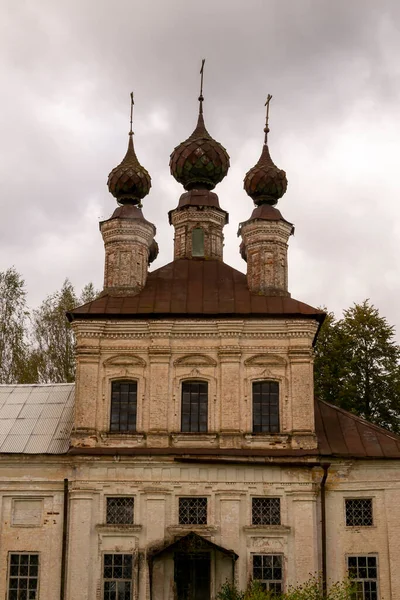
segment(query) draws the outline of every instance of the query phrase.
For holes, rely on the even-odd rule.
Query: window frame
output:
[[[374,500],[372,496],[367,497],[363,497],[357,496],[359,497],[348,497],[344,498],[344,519],[345,527],[351,530],[361,528],[365,528],[369,529],[375,527],[376,527],[374,509]],[[349,525],[347,521],[347,502],[355,501],[359,500],[367,500],[371,502],[371,517],[372,523],[369,525]]]
[[[199,225],[197,225],[192,228],[191,233],[191,242],[192,258],[205,258],[205,232],[204,228]],[[202,248],[195,253],[195,245]],[[199,235],[197,240],[194,239],[198,231]]]
[[[180,433],[183,434],[198,435],[202,435],[210,433],[210,429],[209,425],[210,421],[210,404],[209,400],[210,396],[210,383],[208,379],[202,378],[185,378],[180,380]],[[205,430],[200,430],[200,401],[199,403],[198,412],[198,416],[199,428],[196,430],[191,430],[190,428],[191,424],[189,422],[189,429],[185,430],[183,426],[183,416],[184,418],[183,402],[184,386],[189,384],[205,384],[207,392],[206,397],[207,397],[206,406],[206,421]],[[188,414],[191,415],[191,412]]]
[[[257,436],[262,435],[282,435],[281,400],[281,394],[282,384],[281,380],[273,378],[267,378],[269,379],[262,378],[264,379],[252,379],[250,383],[251,409],[251,421],[250,423],[252,436],[253,435]],[[278,398],[277,403],[277,421],[278,419],[277,431],[255,431],[255,412],[254,407],[255,403],[254,396],[254,389],[256,385],[260,384],[262,385],[264,383],[271,384],[275,384],[277,387],[277,394]],[[269,410],[269,415],[271,414]],[[262,427],[262,423],[260,426]]]
[[[277,527],[282,525],[282,498],[279,496],[263,496],[258,495],[258,496],[251,496],[250,514],[250,518],[251,526],[258,527]],[[254,501],[258,500],[279,500],[279,523],[254,523],[254,516],[253,512],[254,502]]]
[[[285,587],[285,581],[284,577],[285,569],[285,557],[283,553],[277,552],[255,552],[251,554],[251,579],[254,581],[259,581],[263,584],[266,584],[266,590],[270,590],[269,584],[280,584],[282,590],[278,594],[284,593]],[[280,557],[281,563],[280,570],[281,568],[281,579],[269,579],[271,580],[258,579],[254,577],[254,558],[259,556],[264,557]],[[263,566],[260,568],[269,568]]]
[[[39,600],[40,586],[41,555],[40,551],[21,551],[11,550],[13,551],[8,551],[7,562],[8,563],[7,568],[6,598],[8,600],[12,600],[10,596],[10,591],[11,568],[11,556],[15,555],[22,556],[20,555],[34,556],[38,557],[37,567],[38,567],[37,577],[36,600]],[[18,574],[17,578],[20,580],[20,576]],[[29,576],[25,578],[29,581]],[[29,591],[29,587],[25,588]],[[17,592],[22,590],[18,589]]]
[[[128,600],[133,600],[134,596],[135,566],[135,554],[131,552],[122,552],[104,551],[102,554],[101,569],[102,567],[101,576],[101,580],[102,600],[108,600],[105,597],[105,581],[129,581],[131,585],[130,586],[130,599]],[[131,577],[129,580],[125,578],[105,578],[104,574],[105,564],[105,555],[110,555],[114,556],[117,555],[126,556],[130,556],[132,560],[131,567]]]
[[[352,581],[358,582],[372,581],[376,581],[376,599],[379,600],[380,596],[379,575],[380,568],[379,565],[379,558],[378,553],[372,552],[374,553],[350,553],[346,554],[345,559],[345,565],[346,573],[349,577],[349,559],[352,558],[375,558],[376,578],[353,578]],[[362,589],[363,596],[363,600],[365,600],[365,590],[363,585],[363,591]]]
[[[178,497],[177,518],[178,526],[183,527],[187,526],[194,527],[192,526],[199,527],[209,526],[209,498],[206,496],[202,496],[187,495]],[[185,501],[194,500],[205,500],[205,505],[206,519],[205,523],[194,522],[182,523],[180,518],[181,512],[181,501]],[[199,511],[199,508],[196,509]]]
[[[118,527],[131,526],[135,524],[136,510],[137,510],[136,503],[136,499],[134,495],[130,494],[116,494],[114,495],[106,495],[104,505],[104,522],[107,526],[114,527]],[[133,502],[133,506],[132,510],[133,514],[132,522],[128,523],[112,523],[107,520],[108,514],[108,499],[131,499]]]
[[[123,378],[119,377],[117,378],[110,379],[109,396],[109,404],[108,427],[108,434],[115,436],[122,435],[136,435],[138,432],[138,410],[139,388],[139,380],[136,378]],[[114,385],[122,383],[132,384],[136,384],[136,409],[135,428],[130,430],[128,429],[112,429],[112,418],[113,400],[112,398]],[[121,411],[119,411],[119,425],[120,423],[120,415]]]

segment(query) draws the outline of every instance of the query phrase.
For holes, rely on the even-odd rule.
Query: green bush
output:
[[[322,583],[320,577],[312,577],[306,583],[296,586],[290,586],[286,593],[278,594],[264,590],[262,584],[257,580],[250,581],[245,591],[241,591],[234,585],[228,582],[223,585],[216,597],[216,600],[351,600],[354,598],[355,590],[354,584],[348,580],[341,582],[330,582],[325,597],[322,592]]]

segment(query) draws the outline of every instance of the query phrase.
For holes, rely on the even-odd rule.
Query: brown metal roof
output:
[[[139,294],[131,296],[118,296],[104,295],[68,313],[69,320],[78,319],[109,318],[135,318],[158,317],[211,317],[216,316],[245,317],[271,317],[284,318],[291,317],[312,318],[322,323],[325,315],[319,310],[289,297],[273,296],[266,296],[251,294],[247,286],[246,275],[218,260],[178,259],[148,274],[147,284]]]
[[[400,458],[400,436],[392,433],[338,407],[322,401],[315,401],[315,423],[320,455],[362,458]]]

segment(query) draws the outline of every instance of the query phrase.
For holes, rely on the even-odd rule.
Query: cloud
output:
[[[169,176],[169,153],[194,130],[196,119],[200,60],[205,56],[205,118],[210,133],[228,149],[232,165],[227,178],[217,187],[221,205],[230,212],[230,224],[226,227],[225,258],[234,267],[246,270],[238,252],[237,224],[248,217],[253,207],[242,186],[243,175],[257,160],[261,150],[265,95],[272,93],[270,148],[275,163],[288,172],[289,190],[278,206],[286,218],[296,224],[296,236],[290,240],[290,288],[293,296],[313,304],[324,304],[336,311],[368,296],[400,328],[398,247],[400,232],[400,216],[396,177],[400,132],[399,105],[400,79],[398,26],[400,9],[395,0],[379,3],[369,0],[342,2],[258,0],[205,0],[199,4],[180,0],[116,1],[99,0],[28,3],[10,2],[0,28],[0,52],[3,77],[0,150],[1,211],[0,228],[0,270],[14,264],[27,280],[30,303],[37,304],[68,276],[79,288],[90,279],[102,286],[103,248],[97,222],[113,213],[115,202],[106,189],[107,174],[125,155],[129,122],[129,92],[135,91],[134,131],[137,155],[152,177],[152,191],[144,202],[144,214],[157,226],[160,255],[153,268],[171,260],[173,232],[166,213],[175,206],[183,189]]]

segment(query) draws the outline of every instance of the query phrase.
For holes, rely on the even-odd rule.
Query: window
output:
[[[360,499],[346,499],[345,502],[346,522],[346,526],[354,527],[367,526],[373,526],[372,499]]]
[[[279,432],[279,383],[271,381],[253,382],[253,433],[274,433]]]
[[[134,498],[130,497],[107,497],[106,524],[133,524],[134,520]]]
[[[133,558],[131,554],[104,554],[103,579],[103,600],[131,600],[132,596],[132,580]]]
[[[348,556],[348,573],[350,578],[355,582],[356,588],[356,592],[353,596],[354,600],[378,600],[377,583],[377,556]]]
[[[195,381],[187,381],[182,383],[182,405],[181,432],[207,432],[208,416],[208,386],[207,382]]]
[[[179,498],[179,524],[187,525],[190,524],[195,524],[200,525],[207,524],[207,498],[201,497],[188,497],[184,498]]]
[[[204,229],[197,227],[192,230],[192,257],[204,257]]]
[[[283,580],[282,555],[271,555],[262,554],[258,555],[253,555],[253,579],[261,582],[264,589],[279,594],[283,592]]]
[[[9,560],[8,596],[8,600],[36,600],[38,596],[39,558],[39,553],[9,553]]]
[[[110,432],[136,432],[137,399],[137,383],[133,381],[116,381],[112,383]]]
[[[281,521],[280,514],[280,498],[263,498],[252,498],[252,525],[279,525]]]

